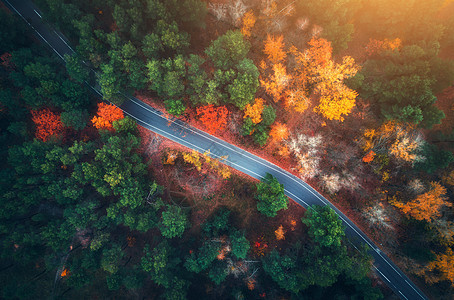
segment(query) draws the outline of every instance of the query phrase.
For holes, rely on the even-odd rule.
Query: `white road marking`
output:
[[[8,0],[5,0],[14,10],[17,14],[19,14],[26,23],[42,38],[54,51],[60,58],[66,62],[66,60],[60,54],[57,50],[53,48],[51,44],[33,27],[21,13],[12,5],[11,4]]]
[[[391,282],[379,269],[374,266],[375,269],[377,269],[375,270],[379,272],[382,277],[386,279],[390,284]]]
[[[237,147],[243,151],[241,152],[233,148],[228,145],[218,142],[213,136],[206,133],[202,131],[196,131],[189,127],[175,122],[175,121],[166,119],[165,117],[159,114],[155,111],[141,104],[134,100],[134,98],[123,95],[127,98],[132,102],[146,110],[176,125],[193,132],[193,133],[203,137],[238,154],[246,156],[250,159],[264,166],[269,167],[270,166],[257,159],[258,157],[239,147]],[[303,182],[300,178],[295,179],[296,176],[286,172],[280,171],[281,168],[268,161],[265,160],[265,162],[271,165],[271,169],[285,176],[293,181],[303,187],[326,205],[329,205],[322,196],[317,194],[306,186],[307,183]],[[402,277],[401,273],[381,254],[381,251],[377,251],[376,245],[370,242],[353,226],[348,222],[345,219],[342,215],[338,213],[339,218],[353,230],[367,245],[379,255],[380,255],[385,262],[398,274]],[[201,132],[202,132],[207,136],[204,136]],[[337,208],[333,204],[333,207]]]
[[[399,294],[403,296],[401,297],[403,297],[408,300],[408,298],[399,290],[398,289]]]
[[[212,136],[205,133],[208,136],[203,136],[200,132],[196,131],[189,127],[181,125],[172,120],[167,120],[175,124],[205,138],[234,152],[238,154],[246,156],[250,159],[266,167],[270,167],[261,161],[256,159],[257,156],[252,156],[252,154],[245,150],[238,147],[240,149],[244,152],[240,152],[233,148],[229,147],[229,146],[219,142],[215,139],[211,138]],[[300,179],[296,180],[294,175],[281,171],[279,167],[267,161],[266,162],[270,164],[272,169],[277,172],[285,176],[306,189],[309,192],[317,198],[326,205],[329,205],[325,199],[315,193],[305,185],[306,183],[301,181]],[[353,230],[361,237],[363,241],[369,245],[372,249],[377,248],[366,239],[348,222],[341,216],[343,215],[338,214],[341,219]],[[156,115],[166,120],[166,118],[154,111],[145,106],[144,106],[137,102],[132,98],[128,97],[130,101]]]
[[[37,11],[34,9],[33,9],[37,15],[41,18],[43,17],[37,12],[39,11]]]
[[[69,47],[71,51],[75,53],[75,52],[71,46],[61,37],[59,33],[54,30],[55,34]]]

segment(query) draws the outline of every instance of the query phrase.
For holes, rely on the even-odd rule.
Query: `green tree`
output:
[[[265,272],[282,288],[288,291],[290,291],[296,294],[301,290],[301,281],[303,274],[298,267],[298,262],[294,257],[285,255],[281,256],[277,250],[273,249],[270,254],[264,257],[262,261]]]
[[[230,96],[227,101],[232,103],[239,108],[242,109],[248,104],[253,101],[255,96],[256,90],[259,85],[258,76],[259,78],[259,73],[256,67],[251,60],[246,58],[241,60],[236,67],[238,71],[237,77],[227,86],[227,90]]]
[[[165,100],[164,102],[167,112],[173,115],[178,117],[182,115],[186,110],[186,107],[184,103],[179,99],[167,99],[169,100]]]
[[[268,132],[268,131],[265,127],[260,124],[259,123],[256,127],[255,125],[255,129],[253,133],[253,138],[254,142],[260,146],[264,146],[267,142],[269,137]]]
[[[27,135],[27,124],[24,122],[14,122],[10,123],[7,129],[9,132],[15,135],[22,137],[26,137]]]
[[[211,265],[213,261],[215,261],[219,253],[220,249],[220,245],[215,243],[209,242],[205,242],[200,248],[197,252],[191,252],[190,256],[186,258],[184,265],[186,269],[190,271],[195,273],[199,273],[204,270],[205,270]]]
[[[250,47],[250,44],[244,40],[242,33],[239,31],[228,31],[227,33],[219,37],[215,40],[211,42],[210,46],[207,48],[205,52],[209,57],[216,67],[223,70],[227,70],[234,67],[241,61],[245,59]]]
[[[260,212],[269,217],[273,217],[276,216],[277,212],[282,209],[287,209],[287,197],[285,196],[283,184],[280,184],[278,180],[273,176],[271,174],[267,173],[265,177],[256,185],[257,189],[255,197],[259,202],[257,204],[257,208]]]
[[[245,259],[247,255],[247,253],[250,248],[250,244],[246,237],[245,238],[244,232],[233,230],[233,232],[229,235],[231,243],[231,247],[232,255],[236,257],[238,259]]]
[[[143,62],[137,59],[133,59],[130,63],[129,68],[129,72],[128,76],[129,82],[129,86],[135,90],[140,90],[145,89],[147,81],[146,76],[146,66],[144,66]]]
[[[162,235],[167,238],[181,237],[184,231],[189,224],[186,214],[182,211],[180,207],[168,205],[166,211],[162,212],[162,218],[159,227]]]
[[[263,110],[262,113],[262,120],[259,124],[263,126],[269,126],[273,124],[275,120],[276,116],[276,110],[270,105],[266,105]]]
[[[81,130],[85,128],[88,122],[89,118],[89,116],[88,111],[84,110],[71,110],[66,112],[62,112],[60,116],[61,120],[65,127],[69,127],[72,128],[76,130]]]
[[[69,111],[75,109],[82,110],[87,107],[90,102],[89,91],[82,85],[69,80],[62,81],[61,88],[62,93],[65,99],[62,102],[60,106],[65,110]]]
[[[27,34],[25,34],[28,30],[28,29],[23,21],[18,19],[14,14],[10,14],[5,9],[0,12],[0,53],[4,54],[3,53],[12,51],[28,44]]]
[[[422,149],[422,155],[424,159],[415,163],[414,168],[419,171],[423,171],[431,174],[439,170],[446,168],[450,163],[454,161],[454,156],[452,152],[441,149],[435,145],[426,142]]]
[[[347,43],[351,40],[351,36],[354,31],[354,26],[351,22],[351,16],[355,15],[357,11],[362,7],[362,0],[340,0],[302,1],[300,0],[296,2],[298,10],[310,16],[314,23],[320,25],[323,29],[322,34],[321,32],[322,37],[332,42],[333,47],[336,52],[347,48]]]
[[[327,247],[340,247],[342,240],[345,237],[344,228],[341,221],[333,209],[328,206],[320,206],[316,205],[308,208],[304,216],[301,221],[309,227],[309,234],[312,239],[316,242],[322,246]]]
[[[255,125],[250,117],[247,117],[244,121],[241,129],[241,133],[243,136],[247,136],[251,134],[253,132]]]
[[[229,228],[229,218],[231,213],[230,210],[226,209],[221,209],[215,213],[210,219],[203,224],[202,228],[205,234],[210,237],[217,237],[225,233]]]
[[[166,289],[162,296],[164,299],[169,300],[175,300],[186,299],[187,291],[189,285],[187,281],[177,278],[175,278],[171,284],[170,288]]]
[[[131,118],[127,116],[123,118],[118,120],[117,120],[112,123],[112,125],[116,132],[120,134],[125,133],[132,133],[132,134],[136,133],[137,129],[137,123]]]
[[[66,54],[64,57],[66,62],[66,66],[68,74],[71,78],[80,83],[84,83],[83,82],[88,80],[89,78],[89,72],[86,67],[83,66],[82,62],[78,56],[74,55],[70,55]]]
[[[115,71],[114,66],[110,64],[101,64],[101,73],[98,80],[99,84],[101,88],[101,92],[105,100],[113,101],[115,104],[120,105],[122,101],[118,95],[121,90],[121,79]]]
[[[188,86],[186,92],[194,106],[200,104],[204,105],[213,104],[217,104],[216,98],[210,97],[206,97],[207,91],[209,89],[208,84],[208,74],[200,67],[206,62],[201,56],[190,54],[189,58],[187,62],[189,66],[187,74]]]
[[[226,278],[228,274],[228,268],[224,262],[220,261],[215,261],[212,265],[208,273],[208,277],[217,285],[218,285],[223,282]]]
[[[440,61],[433,59],[438,53],[438,49],[433,47],[422,47],[415,45],[410,46],[404,46],[401,50],[387,51],[379,52],[374,58],[369,60],[365,63],[360,76],[364,76],[364,82],[359,90],[362,97],[373,100],[377,103],[382,114],[387,119],[396,119],[404,122],[421,123],[422,126],[429,128],[434,124],[440,123],[444,115],[439,109],[433,106],[436,99],[433,89],[441,90],[444,87],[437,84],[446,81],[441,78],[453,78],[454,75],[450,68],[439,69]],[[435,74],[432,70],[440,70],[440,73]]]
[[[144,249],[144,256],[142,257],[141,264],[143,270],[147,272],[150,276],[153,282],[166,288],[169,288],[171,283],[175,279],[178,268],[180,262],[179,258],[175,256],[170,245],[165,241],[159,244],[151,250],[149,245],[146,245]]]
[[[122,250],[119,244],[114,244],[111,248],[107,248],[103,250],[102,254],[101,265],[102,269],[111,274],[115,274],[119,270],[119,266],[121,262],[121,260],[125,254]]]

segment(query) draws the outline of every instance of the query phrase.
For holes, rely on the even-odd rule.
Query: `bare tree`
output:
[[[243,16],[246,12],[248,7],[244,4],[243,0],[234,0],[228,7],[229,16],[230,16],[232,23],[236,26],[240,25]]]
[[[228,13],[227,9],[227,5],[223,4],[221,4],[209,3],[209,5],[208,7],[211,12],[216,18],[219,21],[226,21],[227,19],[227,13]]]
[[[296,24],[297,28],[303,31],[305,31],[309,25],[310,23],[308,18],[306,17],[302,17],[304,18],[299,18],[296,22]]]
[[[295,137],[290,138],[286,143],[288,147],[290,152],[295,156],[299,165],[298,171],[303,179],[312,178],[319,174],[320,170],[319,166],[321,158],[319,154],[319,151],[322,146],[323,138],[319,135],[313,137],[302,134],[300,134]]]

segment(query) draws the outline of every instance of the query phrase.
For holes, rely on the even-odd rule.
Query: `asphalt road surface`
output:
[[[224,163],[257,179],[264,177],[266,173],[272,174],[284,185],[286,195],[305,208],[311,205],[327,205],[334,209],[344,224],[346,234],[354,246],[359,248],[364,243],[370,247],[370,253],[374,259],[374,269],[383,280],[400,298],[409,300],[422,299],[428,299],[392,261],[350,220],[332,204],[315,190],[302,180],[277,166],[240,148],[190,126],[179,120],[167,120],[161,112],[133,97],[125,95],[127,99],[121,108],[125,113],[134,119],[142,126],[152,131],[189,148],[202,152],[209,150],[212,157],[217,158],[228,156]],[[33,29],[38,37],[50,47],[55,54],[64,60],[63,55],[74,53],[68,41],[62,34],[44,23],[39,10],[30,0],[2,0],[12,11],[20,15]],[[97,93],[101,95],[98,87],[90,87]]]

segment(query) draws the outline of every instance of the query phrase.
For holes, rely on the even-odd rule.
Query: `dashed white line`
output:
[[[402,298],[403,297],[407,300],[409,299],[399,290],[398,291],[401,296],[402,294]]]
[[[41,18],[43,17],[37,12],[39,11],[37,11],[34,9],[33,9],[36,14]]]
[[[63,43],[65,43],[72,52],[75,53],[75,52],[71,46],[61,37],[59,33],[54,30],[55,34],[60,38],[61,41],[62,39]]]
[[[50,43],[35,29],[33,25],[31,25],[23,15],[12,5],[11,4],[8,0],[5,0],[14,10],[17,14],[19,14],[24,21],[42,38],[54,51],[60,58],[66,62],[66,60],[60,54],[56,49],[54,49]]]

